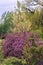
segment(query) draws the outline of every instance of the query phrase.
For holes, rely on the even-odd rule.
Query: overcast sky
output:
[[[16,6],[17,2],[17,0],[0,0],[0,17],[2,14],[3,13],[6,11],[13,11],[15,6]],[[18,0],[21,1],[23,0]]]

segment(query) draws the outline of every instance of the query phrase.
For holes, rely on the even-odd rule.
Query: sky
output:
[[[1,16],[4,12],[10,11],[14,11],[14,6],[15,8],[17,4],[17,0],[0,0],[0,18]],[[19,0],[20,2],[25,0]],[[42,1],[43,1],[43,0],[39,0]]]
[[[17,4],[17,0],[0,0],[0,17],[6,10],[6,12],[9,11],[14,11],[14,6],[15,8]],[[23,0],[18,0],[21,2]]]

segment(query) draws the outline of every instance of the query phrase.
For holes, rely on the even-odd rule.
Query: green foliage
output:
[[[30,20],[32,24],[32,29],[35,30],[40,28],[43,24],[41,26],[41,24],[43,20],[43,12],[41,11],[43,11],[42,9],[39,13],[39,11],[35,11],[33,15],[31,13],[29,17],[30,17]]]
[[[29,15],[31,16],[29,17],[32,24],[31,26],[31,30],[33,33],[37,33],[39,37],[39,38],[43,39],[43,9],[39,12],[40,11],[35,11],[33,15]]]
[[[9,13],[5,14],[3,14],[2,19],[3,23],[0,24],[0,34],[4,34],[9,32],[13,26],[13,24],[12,19],[13,21],[12,15],[13,17],[12,13],[7,12]]]
[[[29,49],[27,43],[24,47],[23,55],[25,55],[23,57],[25,58],[27,65],[36,65],[34,64],[38,62],[36,61],[40,61],[43,60],[43,46],[38,46],[40,47],[31,46]]]
[[[29,13],[25,10],[25,6],[24,5],[21,5],[21,3],[19,1],[17,1],[17,9],[15,10],[15,12],[8,12],[7,14],[6,12],[3,14],[1,19],[2,19],[2,23],[0,24],[0,34],[5,34],[11,31],[12,29],[14,32],[19,32],[22,31],[22,32],[27,32],[27,31],[30,31],[34,33],[38,34],[39,37],[41,40],[43,40],[43,9],[39,13],[38,11],[35,11],[33,14]],[[31,46],[29,49],[27,44],[24,46],[24,50],[23,50],[23,58],[22,59],[19,59],[14,57],[10,57],[5,59],[3,56],[3,50],[2,50],[2,45],[1,45],[2,43],[0,43],[0,63],[2,63],[2,64],[0,64],[0,65],[26,65],[27,64],[27,65],[35,65],[35,63],[37,63],[37,61],[40,61],[43,60],[43,46],[36,47],[36,46]],[[28,2],[27,4],[30,2],[30,0],[25,0],[26,2]],[[15,26],[13,27],[13,25]],[[13,23],[14,23],[14,24]],[[12,28],[13,28],[13,29]]]
[[[4,59],[3,52],[2,45],[4,40],[1,39],[0,42],[0,63],[2,63]]]
[[[29,31],[30,30],[31,22],[29,20],[29,16],[28,18],[29,15],[27,11],[24,12],[20,12],[20,15],[19,13],[17,14],[18,13],[14,14],[14,25],[15,27],[13,28],[16,28],[17,32],[20,31],[24,31],[22,32]]]
[[[40,13],[40,19],[39,17],[40,24],[43,28],[43,8]]]
[[[19,1],[17,1],[17,6],[19,9],[21,5]]]
[[[23,63],[22,60],[14,57],[9,57],[10,58],[4,59],[3,63],[1,65],[25,65],[24,62]],[[24,60],[23,61],[24,61]]]
[[[0,34],[2,34],[3,30],[3,24],[0,24]]]

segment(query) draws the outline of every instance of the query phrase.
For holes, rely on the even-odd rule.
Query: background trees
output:
[[[9,11],[6,15],[6,13],[2,15],[2,23],[0,25],[0,34],[4,34],[9,32],[11,29],[13,25],[13,21],[12,23],[13,18],[13,14],[10,12]]]

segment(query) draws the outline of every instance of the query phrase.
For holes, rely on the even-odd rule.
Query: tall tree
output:
[[[2,16],[2,22],[4,22],[0,24],[0,34],[4,34],[10,31],[13,26],[13,21],[12,23],[13,19],[13,14],[10,12],[6,13],[5,12]]]

